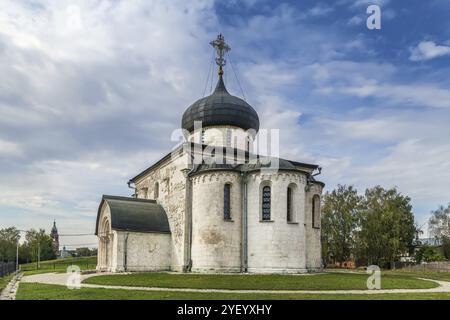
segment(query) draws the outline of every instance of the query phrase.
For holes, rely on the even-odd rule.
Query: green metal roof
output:
[[[106,202],[110,209],[111,215],[111,228],[114,230],[138,232],[149,232],[170,233],[170,229],[168,219],[165,211],[161,205],[157,204],[155,200],[141,199],[117,196],[103,195],[102,200],[98,209],[95,235],[98,235],[99,220],[102,206]]]
[[[242,169],[245,171],[257,170],[267,165],[259,163],[253,164],[255,165],[248,164],[243,167],[240,165],[221,165],[217,164],[207,165],[203,164],[197,165],[197,170],[193,170],[195,172],[214,169],[219,170],[233,169],[239,171]],[[155,163],[131,179],[130,178],[129,183],[135,183],[139,179],[156,168],[161,164],[171,158],[173,152],[183,152],[183,145],[180,145],[179,147],[165,155],[165,156]],[[310,169],[316,169],[319,167],[318,165],[300,162],[279,158],[280,169],[285,170],[296,170],[296,166],[304,167]],[[207,145],[201,144],[197,144],[192,142],[188,142],[191,151],[197,146],[203,150],[207,147]],[[239,149],[234,148],[230,148],[233,150],[233,154],[236,155]],[[248,151],[245,151],[245,156],[247,159],[250,155]],[[230,149],[228,146],[226,149]]]
[[[269,168],[272,166],[278,170],[291,171],[296,171],[308,173],[299,169],[293,164],[288,160],[280,158],[270,157],[261,161],[260,156],[256,161],[252,161],[241,164],[234,164],[236,165],[229,164],[203,163],[200,165],[196,165],[194,169],[190,174],[194,175],[201,172],[208,171],[218,171],[223,170],[227,171],[248,172],[260,170],[264,168]]]
[[[212,171],[232,171],[242,173],[246,173],[254,171],[258,171],[264,168],[273,168],[282,171],[289,171],[300,172],[306,175],[309,183],[314,183],[322,185],[324,188],[325,184],[323,182],[315,180],[314,176],[311,173],[298,168],[297,166],[315,169],[319,167],[316,165],[307,164],[274,157],[270,157],[264,158],[262,162],[259,155],[255,162],[254,160],[243,164],[218,164],[214,162],[210,163],[204,163],[197,165],[195,165],[193,169],[189,174],[191,176],[205,172]]]

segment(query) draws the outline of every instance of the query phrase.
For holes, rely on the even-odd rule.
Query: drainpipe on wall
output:
[[[321,174],[322,169],[323,168],[319,167],[317,168],[318,172],[314,174],[312,174],[313,177]]]
[[[187,258],[186,271],[190,273],[192,266],[192,214],[192,182],[189,176],[189,174],[192,170],[188,173],[187,181],[187,185],[188,187],[187,194],[188,196],[187,201],[188,203],[186,208],[187,212],[188,224],[188,245]]]
[[[247,272],[248,266],[248,227],[247,196],[247,189],[246,174],[241,172],[242,192],[243,195],[242,200],[242,228],[241,226],[242,232],[241,265],[241,272]]]
[[[128,182],[127,184],[129,188],[134,190],[134,194],[133,192],[132,197],[137,198],[137,191],[136,187],[131,187],[131,183],[133,182],[129,181]]]
[[[127,255],[128,239],[129,233],[127,232],[125,236],[124,243],[124,271],[127,271]]]
[[[195,169],[194,160],[194,156],[190,150],[191,163],[192,167],[190,168],[186,168],[182,170],[184,175],[186,179],[186,183],[185,214],[185,259],[183,269],[184,272],[190,272],[192,267],[192,181],[190,175]]]

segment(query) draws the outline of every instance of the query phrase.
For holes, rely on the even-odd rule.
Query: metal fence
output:
[[[424,271],[439,272],[450,272],[450,261],[441,261],[437,262],[434,262],[424,263],[412,266],[407,266],[403,268],[403,270],[410,271],[419,271],[426,272]]]
[[[15,262],[0,262],[0,277],[2,277],[10,274],[16,271],[16,266]]]
[[[68,267],[74,265],[78,266],[81,270],[91,270],[96,269],[97,264],[95,263],[86,262],[82,261],[72,261],[74,262],[60,263],[62,262],[48,263],[41,263],[38,268],[37,263],[33,263],[24,265],[20,265],[20,270],[23,271],[47,270],[51,271],[54,270],[56,271],[67,270]]]

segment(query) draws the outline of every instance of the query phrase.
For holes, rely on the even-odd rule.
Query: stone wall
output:
[[[280,171],[279,173],[267,174],[257,172],[249,174],[247,178],[248,190],[248,272],[265,272],[269,273],[276,272],[297,273],[306,272],[305,257],[305,240],[304,207],[306,176],[302,173]],[[262,187],[267,184],[271,186],[271,221],[262,221],[261,199]],[[294,222],[290,223],[287,220],[287,186],[293,186],[293,194]]]
[[[241,269],[241,227],[242,207],[240,174],[235,172],[218,172],[203,173],[193,177],[193,192],[192,211],[193,215],[192,256],[192,271],[196,272],[239,272]],[[231,210],[231,220],[224,220],[224,186],[227,182],[231,184],[230,200]]]
[[[306,192],[305,215],[306,237],[307,250],[306,253],[306,267],[311,271],[319,271],[321,267],[321,239],[320,218],[319,221],[319,228],[313,228],[313,213],[312,204],[314,195],[321,195],[322,191],[322,187],[318,184],[314,184],[309,187],[309,191]]]
[[[153,233],[127,232],[116,230],[111,230],[111,213],[108,205],[105,201],[100,211],[98,236],[99,240],[98,262],[97,267],[98,270],[114,272],[129,271],[155,271],[170,270],[172,261],[171,259],[172,245],[171,233]]]
[[[115,239],[117,251],[116,262],[114,271],[166,271],[171,269],[171,252],[172,246],[171,235],[167,233],[143,233],[118,231],[116,234]],[[126,254],[126,270],[125,267],[125,252]]]
[[[247,187],[248,222],[247,233],[247,264],[249,272],[284,273],[298,273],[319,270],[321,266],[320,228],[312,228],[312,197],[316,194],[321,195],[322,185],[314,184],[305,191],[307,173],[290,171],[268,172],[256,171],[245,176]],[[231,171],[202,172],[192,178],[192,245],[191,250],[192,272],[240,272],[243,267],[243,231],[242,227],[243,205],[243,178],[240,173]],[[154,199],[166,210],[172,234],[159,237],[146,235],[130,234],[128,240],[128,248],[136,248],[136,252],[131,251],[130,261],[135,261],[136,270],[162,270],[183,271],[188,262],[189,225],[186,220],[188,197],[187,181],[183,170],[188,168],[188,154],[181,151],[135,182],[138,198]],[[118,271],[123,265],[123,234],[113,232],[111,239],[113,244],[112,263]],[[262,186],[266,183],[271,186],[271,221],[262,221],[261,212]],[[227,182],[231,184],[231,211],[232,219],[228,221],[224,219],[224,186]],[[293,221],[287,221],[287,186],[293,187]],[[140,251],[145,252],[144,263],[137,259]],[[166,266],[167,258],[171,262]],[[157,185],[159,192],[154,192]],[[166,246],[166,239],[171,244]],[[132,262],[127,264],[132,267]]]
[[[155,187],[159,186],[158,196],[155,200],[162,206],[166,212],[172,234],[172,244],[170,254],[172,258],[171,267],[172,271],[182,271],[184,263],[184,247],[185,243],[184,238],[185,214],[186,188],[186,179],[181,169],[187,168],[188,162],[188,154],[180,153],[168,160],[138,180],[135,185],[136,185],[138,196],[140,198],[154,199],[155,193]]]

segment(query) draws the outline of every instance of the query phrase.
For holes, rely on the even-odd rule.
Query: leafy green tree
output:
[[[448,260],[450,259],[450,238],[446,237],[443,237],[441,241],[442,249],[442,253],[447,261]]]
[[[338,185],[336,189],[331,192],[328,192],[324,195],[323,200],[321,224],[322,228],[322,255],[327,262],[337,262],[341,263],[347,261],[351,258],[354,245],[354,240],[353,233],[357,226],[358,211],[362,209],[362,197],[357,194],[357,190],[352,186]]]
[[[91,249],[86,247],[81,247],[76,249],[76,255],[80,257],[85,257],[94,255]]]
[[[423,245],[416,251],[415,255],[415,259],[416,263],[426,262],[441,261],[444,259],[432,246],[427,245]]]
[[[396,188],[386,190],[380,186],[365,190],[364,208],[359,217],[359,230],[356,235],[358,244],[357,252],[358,256],[369,264],[375,264],[385,267],[398,260],[401,255],[407,252],[412,252],[413,248],[413,244],[418,232],[414,219],[410,198],[399,193]]]
[[[28,263],[32,262],[32,249],[29,244],[25,242],[19,246],[19,262],[20,264],[24,263]]]
[[[431,216],[428,223],[430,234],[436,238],[439,239],[442,245],[442,250],[444,255],[446,259],[450,259],[450,203],[447,207],[441,206],[436,210],[431,212]]]
[[[26,238],[26,245],[28,246],[30,255],[31,261],[37,261],[39,255],[39,260],[43,261],[46,260],[55,259],[56,257],[52,245],[52,240],[50,235],[46,234],[44,229],[41,229],[38,231],[34,229],[31,229],[26,232],[25,240]]]
[[[20,238],[20,231],[14,227],[0,229],[0,261],[15,261],[16,258],[17,242]]]

